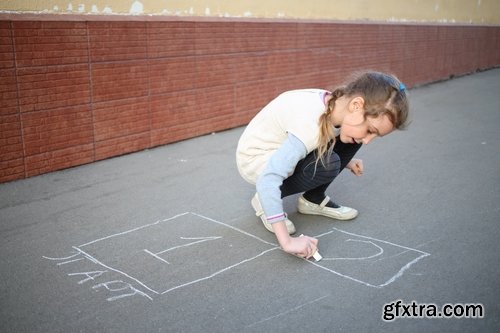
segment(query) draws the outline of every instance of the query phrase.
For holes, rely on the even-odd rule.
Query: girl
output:
[[[269,103],[253,118],[244,131],[239,141],[236,154],[238,169],[242,177],[251,184],[255,184],[257,192],[250,202],[267,229],[275,234],[282,249],[286,252],[309,259],[317,250],[318,240],[309,236],[297,237],[290,237],[297,230],[283,211],[282,198],[298,193],[305,192],[298,198],[298,211],[303,214],[320,215],[340,220],[354,219],[359,214],[355,209],[338,205],[324,194],[330,184],[345,167],[359,177],[363,172],[363,162],[353,157],[362,144],[367,144],[375,138],[384,136],[396,129],[406,128],[408,116],[408,102],[404,85],[394,76],[377,72],[367,72],[356,76],[351,82],[330,92],[325,90],[315,89],[296,90],[283,93]]]

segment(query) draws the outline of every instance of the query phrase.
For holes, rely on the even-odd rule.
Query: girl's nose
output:
[[[376,134],[370,134],[366,136],[362,141],[363,144],[366,145],[370,143],[376,136]]]

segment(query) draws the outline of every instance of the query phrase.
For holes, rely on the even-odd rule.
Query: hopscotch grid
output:
[[[151,292],[158,295],[163,295],[172,291],[186,287],[212,278],[240,265],[247,263],[267,253],[281,248],[276,244],[265,240],[259,237],[238,228],[205,216],[192,212],[185,212],[166,219],[161,220],[121,232],[103,237],[78,246],[71,247],[78,252],[74,255],[59,259],[69,259],[79,254],[81,254],[89,260],[96,264],[122,275],[134,281]],[[152,226],[184,216],[189,214],[228,228],[255,239],[262,243],[269,245],[273,247],[262,252],[253,257],[244,260],[220,270],[207,276],[168,289],[162,292],[153,289],[142,282],[138,279],[118,269],[108,266],[84,251],[80,248],[115,237],[121,236]],[[369,287],[378,288],[384,287],[395,281],[404,274],[404,272],[421,259],[430,255],[429,253],[419,250],[396,244],[386,241],[370,237],[352,233],[333,227],[330,231],[320,234],[314,237],[319,238],[328,235],[336,231],[345,234],[378,242],[405,249],[404,253],[409,251],[413,251],[421,254],[421,255],[405,265],[394,275],[384,283],[379,285],[372,284],[323,266],[311,260],[303,258],[302,259],[319,268],[336,275]],[[155,254],[145,249],[145,251],[168,264],[168,262],[156,255],[172,250],[173,248]],[[208,240],[221,238],[222,237],[205,237],[203,240],[178,247],[186,246]],[[69,260],[61,264],[77,261],[81,259]],[[334,258],[338,260],[343,259],[354,259],[352,258]],[[365,241],[373,244],[381,249],[379,246],[370,241]],[[202,239],[200,238],[190,238],[182,237],[186,239]],[[44,258],[53,260],[56,258],[45,257]],[[151,300],[153,299],[148,295],[143,294]]]
[[[76,255],[81,254],[89,260],[96,264],[122,275],[129,279],[133,280],[146,289],[155,294],[165,294],[171,291],[185,287],[214,277],[228,270],[251,261],[273,250],[280,249],[277,245],[262,239],[256,236],[237,228],[216,220],[206,217],[202,215],[190,212],[185,212],[166,219],[156,221],[156,222],[148,224],[100,238],[78,246],[72,246],[78,253],[67,258],[73,257]],[[173,287],[162,292],[155,290],[136,278],[120,270],[107,265],[103,263],[96,258],[82,250],[81,247],[87,246],[95,243],[115,237],[121,236],[152,226],[157,225],[163,222],[167,222],[174,219],[189,214],[193,215],[229,228],[259,241],[268,245],[274,246],[273,248],[266,250],[255,256],[244,260],[211,274],[208,276]],[[177,248],[191,245],[202,242],[221,238],[222,237],[205,237],[201,240],[191,243],[179,246]],[[149,254],[169,264],[169,262],[144,248],[144,250]],[[201,239],[197,237],[180,237],[183,239]],[[173,249],[171,248],[158,253],[163,253]],[[145,294],[149,299],[153,300],[149,295]],[[43,257],[47,259],[52,259],[54,258]]]
[[[404,274],[404,272],[421,259],[431,255],[426,252],[416,249],[411,248],[401,245],[378,239],[371,237],[361,235],[352,233],[333,227],[332,226],[332,230],[315,236],[317,238],[328,235],[336,231],[353,236],[368,239],[404,249],[407,250],[397,254],[400,255],[407,252],[412,251],[422,254],[421,255],[408,263],[404,266],[394,275],[384,283],[378,285],[374,285],[364,281],[354,278],[318,264],[310,260],[304,259],[308,262],[318,267],[337,275],[351,280],[365,285],[371,287],[378,288],[382,288],[392,283]],[[383,259],[379,259],[375,261],[382,260]]]

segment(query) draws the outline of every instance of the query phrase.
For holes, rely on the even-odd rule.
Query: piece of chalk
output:
[[[322,257],[317,250],[313,255],[313,257],[316,261],[320,261],[322,258]]]
[[[317,250],[313,255],[313,257],[316,261],[320,261],[322,258],[322,257]],[[302,234],[299,237],[305,236]]]

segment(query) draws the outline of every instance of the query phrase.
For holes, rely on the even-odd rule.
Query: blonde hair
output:
[[[394,128],[400,130],[405,129],[408,125],[408,119],[409,105],[406,88],[394,75],[371,71],[355,74],[353,78],[348,84],[338,87],[331,93],[332,97],[326,106],[325,112],[319,117],[319,125],[320,129],[318,143],[316,164],[320,160],[324,165],[324,158],[330,155],[333,149],[335,142],[335,132],[331,123],[331,114],[334,109],[336,100],[342,96],[350,97],[361,96],[364,100],[364,104],[365,116],[375,117],[387,115]]]

